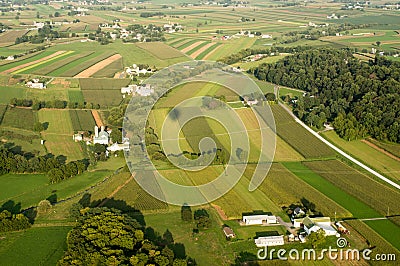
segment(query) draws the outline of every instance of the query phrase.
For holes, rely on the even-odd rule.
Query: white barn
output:
[[[319,230],[319,229],[323,229],[325,233],[325,235],[329,236],[336,235],[337,231],[331,226],[331,222],[329,217],[316,217],[314,218],[306,217],[302,219],[295,219],[294,222],[294,227],[300,227],[302,223],[304,228],[304,229],[308,235],[313,232],[315,232]]]
[[[102,125],[101,130],[99,133],[97,125],[96,127],[95,125],[95,136],[93,138],[93,144],[99,143],[98,144],[108,145],[109,141],[109,134],[105,131],[105,127],[103,126]]]
[[[262,215],[247,215],[243,216],[242,221],[247,225],[261,225],[265,222],[266,223],[272,224],[270,223],[277,223],[276,216],[264,214]]]
[[[276,246],[280,245],[284,245],[284,240],[283,235],[279,235],[281,236],[271,236],[259,237],[254,240],[257,247]]]

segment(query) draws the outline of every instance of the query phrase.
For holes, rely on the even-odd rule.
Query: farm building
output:
[[[37,89],[45,89],[46,87],[46,86],[43,82],[39,82],[39,79],[32,79],[32,80],[27,82],[26,85],[27,87]]]
[[[223,231],[226,237],[226,238],[230,239],[228,238],[234,238],[236,236],[234,232],[230,227],[226,226],[224,228],[223,226]]]
[[[150,84],[143,84],[139,85],[130,85],[127,87],[122,87],[121,89],[121,93],[130,95],[131,94],[135,94],[141,96],[150,96],[153,92],[154,94],[154,89],[152,89]]]
[[[305,215],[305,212],[300,208],[298,207],[293,210],[293,214],[292,217],[295,218],[301,217]]]
[[[95,136],[93,138],[93,144],[99,143],[98,144],[108,145],[109,141],[109,133],[105,131],[105,127],[103,126],[102,125],[100,133],[99,130],[97,126],[95,126],[95,131],[94,129]]]
[[[284,245],[284,240],[283,235],[279,235],[281,236],[269,236],[259,237],[254,240],[257,247],[276,246],[280,245]]]
[[[269,224],[273,224],[277,223],[276,216],[264,214],[262,215],[249,215],[243,216],[242,220],[245,225],[262,225],[264,222]]]
[[[129,142],[125,142],[121,144],[115,143],[108,147],[107,148],[108,151],[113,152],[123,150],[128,150],[130,149],[130,145]]]
[[[297,219],[294,220],[294,227],[300,228],[302,224],[307,234],[318,231],[319,229],[323,229],[326,235],[328,236],[332,235],[336,235],[337,231],[331,226],[331,222],[329,217],[318,217],[314,218],[306,217],[305,218]]]

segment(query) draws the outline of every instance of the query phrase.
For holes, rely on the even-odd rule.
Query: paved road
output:
[[[351,161],[369,172],[382,180],[392,186],[400,190],[400,185],[396,183],[385,177],[369,167],[359,161],[350,155],[346,153],[325,139],[309,127],[295,116],[288,107],[281,103],[279,103],[288,113],[294,117],[295,121],[305,128],[308,131],[320,140],[326,144],[334,150],[343,156]]]

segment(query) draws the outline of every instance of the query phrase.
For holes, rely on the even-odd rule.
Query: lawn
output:
[[[3,265],[56,265],[58,260],[62,257],[67,247],[66,239],[68,232],[73,228],[70,226],[61,226],[55,227],[37,227],[29,229],[25,231],[15,232],[3,234],[1,235],[7,239],[0,242],[0,259]]]
[[[334,201],[345,208],[352,213],[354,217],[361,218],[371,218],[382,217],[382,215],[376,211],[353,196],[352,196],[314,172],[309,168],[300,162],[287,162],[282,164],[290,171],[298,177]]]
[[[322,134],[328,140],[345,151],[349,153],[359,160],[376,170],[380,173],[395,180],[400,180],[400,162],[375,149],[367,144],[362,142],[361,140],[347,141],[341,138],[333,131],[329,131]]]
[[[23,129],[32,131],[34,126],[35,120],[35,114],[31,109],[19,108],[15,107],[13,108],[8,108],[3,118],[1,125],[6,127],[10,127]]]

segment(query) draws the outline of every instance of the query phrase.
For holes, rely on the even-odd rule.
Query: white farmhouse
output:
[[[304,229],[308,235],[312,232],[316,232],[320,229],[324,229],[325,235],[329,236],[336,235],[337,232],[331,225],[330,217],[314,217],[316,218],[304,217],[306,218],[299,219],[295,219],[294,222],[294,227],[298,227],[297,228],[301,227],[301,224],[303,224]]]

